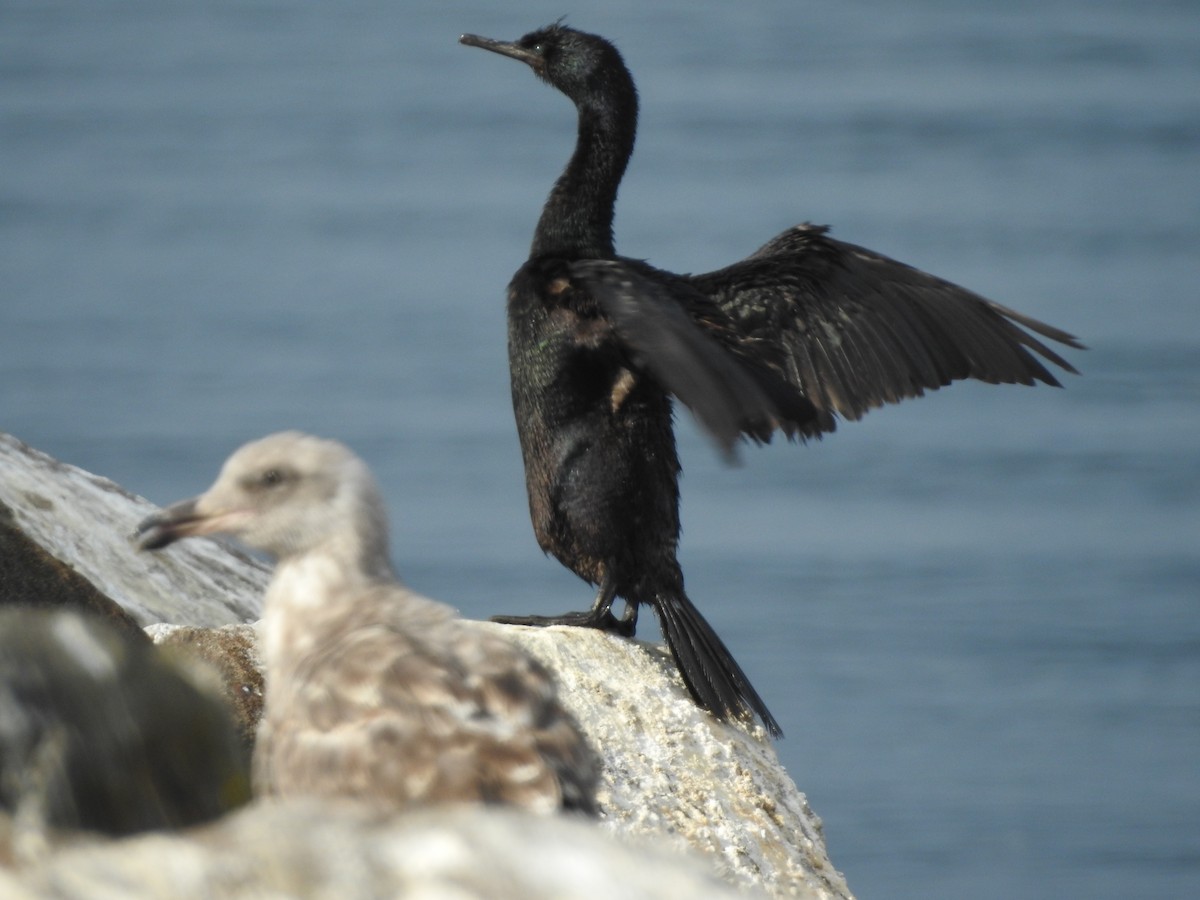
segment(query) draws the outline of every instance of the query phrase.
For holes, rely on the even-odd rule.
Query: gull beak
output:
[[[239,510],[211,511],[205,508],[205,494],[195,498],[180,501],[144,519],[138,526],[132,538],[137,550],[160,550],[182,538],[228,531],[246,516]]]

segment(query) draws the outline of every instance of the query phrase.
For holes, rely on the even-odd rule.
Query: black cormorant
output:
[[[687,405],[728,455],[741,436],[765,442],[776,429],[801,440],[834,430],[837,418],[858,419],[869,409],[969,377],[993,383],[1059,384],[1035,354],[1068,371],[1076,370],[1029,331],[1076,348],[1082,346],[1068,334],[902,263],[829,237],[825,227],[802,224],[784,231],[741,262],[710,273],[680,276],[616,254],[611,231],[616,193],[635,143],[637,91],[617,49],[605,39],[558,23],[509,43],[467,34],[459,41],[519,60],[573,101],[578,111],[578,137],[572,157],[550,193],[535,231],[529,260],[516,272],[508,288],[508,340],[512,392],[534,529],[540,547],[599,590],[591,611],[554,617],[496,617],[519,624],[575,624],[633,633],[640,603],[654,607],[685,683],[695,700],[723,720],[756,712],[773,736],[779,726],[732,656],[687,597],[678,561],[678,468],[672,421],[672,395]],[[618,595],[627,601],[623,618],[610,608]]]

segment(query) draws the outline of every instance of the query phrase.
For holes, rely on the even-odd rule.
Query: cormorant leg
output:
[[[579,627],[589,627],[617,633],[626,636],[632,636],[636,625],[636,606],[628,603],[624,614],[619,618],[613,615],[611,608],[616,595],[616,585],[611,576],[606,576],[600,587],[592,608],[585,612],[571,612],[556,616],[515,616],[499,615],[491,617],[492,622],[541,627],[555,625],[563,625]]]
[[[621,635],[631,638],[635,636],[638,617],[638,612],[639,604],[626,600],[625,608],[622,615],[616,619],[619,626],[617,630]]]

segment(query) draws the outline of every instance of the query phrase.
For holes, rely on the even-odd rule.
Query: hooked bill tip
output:
[[[173,536],[168,528],[164,527],[164,523],[161,517],[156,514],[145,519],[139,523],[130,538],[136,549],[140,551],[151,551],[160,549],[173,542]]]
[[[503,41],[472,34],[462,34],[459,39],[460,44],[484,49],[497,54],[523,62],[535,68],[539,67],[542,62],[541,56],[515,42]]]
[[[138,551],[158,550],[187,535],[188,531],[187,526],[195,521],[195,498],[186,501],[182,501],[148,516],[139,522],[130,538]]]

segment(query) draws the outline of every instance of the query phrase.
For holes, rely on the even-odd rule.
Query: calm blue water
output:
[[[163,503],[201,490],[233,446],[272,430],[295,426],[349,441],[374,465],[395,513],[395,554],[409,583],[476,616],[584,606],[592,592],[538,551],[529,532],[503,352],[503,285],[524,257],[541,202],[573,144],[574,111],[519,65],[454,43],[462,30],[511,38],[562,15],[618,41],[642,88],[644,125],[618,210],[619,248],[673,269],[696,271],[733,261],[796,220],[833,223],[837,235],[928,269],[1079,334],[1091,347],[1064,391],[962,386],[872,415],[815,445],[746,452],[743,468],[726,469],[683,414],[685,564],[690,592],[738,655],[789,734],[778,751],[823,818],[833,859],[862,898],[1177,897],[1200,895],[1200,11],[1193,1],[1055,0],[986,3],[628,2],[428,5],[370,2],[0,2],[0,22],[0,429]]]

